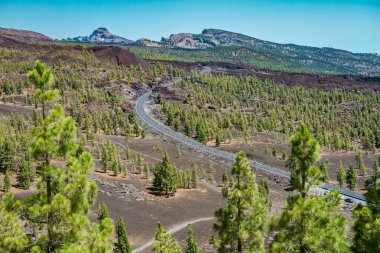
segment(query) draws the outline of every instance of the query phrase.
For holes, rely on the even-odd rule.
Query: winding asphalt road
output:
[[[233,161],[235,156],[234,154],[229,152],[223,151],[219,149],[210,147],[202,144],[192,139],[188,138],[183,135],[176,132],[172,130],[163,124],[146,113],[144,105],[150,96],[152,92],[148,92],[143,95],[137,100],[135,110],[136,114],[148,125],[158,131],[166,135],[191,147],[218,157]],[[359,193],[345,189],[329,184],[325,184],[320,186],[320,190],[327,191],[333,189],[338,191],[342,195],[344,199],[352,200],[360,203],[365,204],[365,199],[363,195]],[[289,178],[290,174],[289,172],[260,163],[253,160],[249,160],[250,164],[253,169],[260,170],[269,173]]]

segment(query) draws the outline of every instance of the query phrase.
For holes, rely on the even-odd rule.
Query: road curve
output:
[[[137,99],[135,110],[136,114],[148,125],[158,131],[166,135],[191,147],[216,156],[229,160],[233,161],[235,156],[233,153],[228,152],[215,148],[204,145],[192,139],[188,138],[183,135],[176,132],[172,130],[163,124],[146,113],[144,106],[151,94],[151,92],[147,92]],[[325,191],[333,189],[336,190],[345,198],[351,199],[363,204],[365,204],[365,199],[363,195],[359,193],[345,189],[329,184],[325,184],[319,187]],[[253,160],[249,160],[250,165],[254,169],[277,175],[284,177],[288,177],[291,176],[289,172],[260,163]]]
[[[169,230],[168,231],[169,234],[173,234],[185,228],[189,225],[200,222],[207,221],[215,219],[215,217],[207,217],[205,218],[194,219],[180,224],[179,224],[175,226]],[[146,249],[150,247],[154,244],[154,237],[153,239],[133,250],[132,249],[132,253],[136,253]]]

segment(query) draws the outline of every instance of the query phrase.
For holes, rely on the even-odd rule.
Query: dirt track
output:
[[[193,225],[191,224],[207,221],[213,220],[216,218],[212,217],[204,217],[206,218],[202,218],[190,220],[177,225],[176,225],[166,232],[170,233],[168,234],[173,234],[181,230],[186,228],[189,225]],[[154,238],[151,239],[151,240],[139,247],[133,250],[132,252],[136,253],[144,250],[150,247],[154,244]]]

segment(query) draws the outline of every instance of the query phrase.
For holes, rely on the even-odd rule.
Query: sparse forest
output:
[[[0,94],[1,98],[0,149],[1,198],[0,203],[0,252],[14,253],[23,252],[106,252],[129,253],[140,245],[146,250],[163,253],[236,252],[380,252],[380,157],[376,157],[380,144],[380,95],[374,91],[334,89],[328,91],[280,85],[268,80],[261,81],[252,76],[235,76],[193,73],[161,63],[126,66],[101,59],[85,46],[79,51],[72,45],[53,43],[49,45],[35,45],[33,50],[0,48]],[[265,144],[266,155],[285,164],[291,173],[290,178],[280,178],[260,173],[252,169],[249,163],[250,156],[243,151],[236,152],[233,164],[217,158],[197,152],[166,138],[160,138],[140,120],[134,110],[135,99],[150,90],[154,90],[154,102],[150,103],[148,109],[170,127],[202,143],[220,148],[227,143],[243,138],[246,143],[251,143],[255,133],[265,133],[289,146],[289,151]],[[364,193],[367,205],[347,203],[335,190],[319,195],[312,188],[335,179],[336,185]],[[336,175],[328,175],[328,161],[320,157],[323,150],[354,153],[355,161],[345,168],[341,159]],[[365,166],[369,152],[375,157],[372,167]],[[203,227],[196,222],[199,217],[210,222]],[[181,229],[188,230],[184,235],[176,234]],[[206,216],[211,209],[212,217]],[[142,236],[135,231],[144,231]]]
[[[321,145],[334,150],[352,150],[359,147],[372,151],[380,147],[380,113],[378,109],[380,102],[380,95],[375,92],[364,94],[359,91],[347,91],[335,89],[331,91],[323,91],[315,89],[306,89],[300,86],[290,87],[282,85],[277,85],[270,81],[261,81],[253,77],[237,77],[222,75],[218,76],[212,75],[193,74],[190,81],[184,81],[178,84],[179,88],[185,89],[187,94],[183,101],[177,104],[167,100],[163,102],[162,110],[167,124],[191,137],[194,137],[203,143],[219,139],[223,141],[230,139],[237,130],[248,137],[254,132],[268,132],[284,134],[288,138],[294,131],[294,126],[301,121],[308,125]]]

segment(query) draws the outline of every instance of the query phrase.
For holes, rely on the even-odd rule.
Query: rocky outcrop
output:
[[[176,47],[190,49],[205,49],[205,48],[218,46],[221,44],[216,39],[211,36],[207,35],[202,35],[204,34],[199,35],[187,33],[180,33],[178,34],[173,34],[168,38],[162,38],[162,39],[161,43],[167,46],[172,47]]]
[[[145,38],[142,38],[131,44],[132,45],[139,46],[154,47],[162,47],[162,45],[158,42],[153,41]]]
[[[93,31],[93,33],[89,36],[80,36],[72,38],[68,38],[63,41],[74,42],[86,43],[105,44],[128,44],[133,43],[133,41],[119,36],[112,33],[107,30],[109,29],[102,27],[99,28]]]

